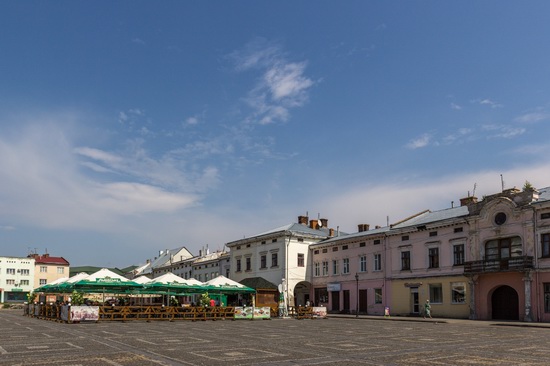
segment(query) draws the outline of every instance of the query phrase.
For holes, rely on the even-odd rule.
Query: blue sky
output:
[[[194,253],[207,244],[211,250],[222,249],[225,243],[294,222],[299,214],[327,218],[331,227],[354,233],[358,224],[385,225],[425,209],[442,210],[475,190],[478,197],[501,190],[501,173],[506,187],[522,186],[527,179],[536,187],[550,186],[550,22],[550,3],[546,1],[345,1],[95,1],[3,1],[0,8],[0,255],[23,256],[34,250],[68,258],[72,265],[123,266],[141,263],[163,249],[185,246]]]

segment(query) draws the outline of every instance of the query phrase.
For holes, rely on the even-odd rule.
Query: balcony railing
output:
[[[533,256],[522,256],[520,257],[515,257],[504,259],[497,259],[474,261],[464,263],[464,274],[475,274],[495,272],[525,271],[533,268]]]

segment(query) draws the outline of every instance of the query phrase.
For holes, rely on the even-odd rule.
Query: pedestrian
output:
[[[426,302],[424,306],[424,320],[427,317],[432,318],[431,313],[431,306],[429,300],[426,300]]]
[[[216,304],[214,299],[211,299],[210,302],[210,307],[215,307]]]

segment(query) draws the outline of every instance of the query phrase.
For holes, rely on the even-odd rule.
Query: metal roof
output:
[[[436,211],[426,211],[422,213],[400,222],[391,226],[392,229],[397,229],[414,226],[418,226],[450,219],[457,218],[469,215],[468,206],[460,206],[458,207],[450,208],[442,210]]]

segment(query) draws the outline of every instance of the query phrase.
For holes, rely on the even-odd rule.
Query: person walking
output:
[[[426,300],[426,302],[424,306],[424,320],[427,317],[432,318],[431,313],[431,306],[429,300]]]

